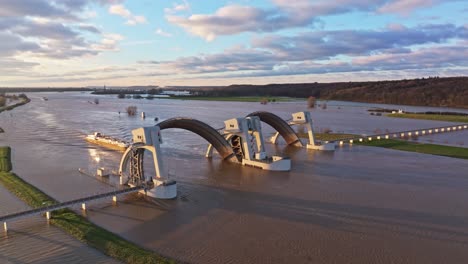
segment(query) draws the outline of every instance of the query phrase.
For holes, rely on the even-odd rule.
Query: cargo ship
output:
[[[88,135],[86,136],[85,140],[91,143],[106,147],[112,149],[121,151],[125,151],[130,145],[130,143],[124,141],[119,139],[104,135],[103,134],[99,132],[95,132],[94,134]]]

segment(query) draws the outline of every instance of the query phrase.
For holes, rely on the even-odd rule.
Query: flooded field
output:
[[[168,174],[178,182],[179,194],[177,200],[157,201],[134,194],[126,196],[115,207],[105,200],[90,205],[87,214],[90,220],[136,243],[166,256],[193,263],[467,263],[468,256],[468,161],[443,157],[359,146],[343,147],[332,153],[321,153],[293,147],[267,145],[269,154],[279,153],[292,158],[291,172],[268,172],[222,162],[216,154],[212,160],[204,158],[206,143],[201,137],[186,131],[172,129],[162,132],[164,160]],[[196,118],[220,129],[225,119],[244,116],[255,111],[270,111],[288,120],[293,112],[308,110],[304,101],[275,103],[264,105],[257,103],[193,101],[160,99],[148,100],[118,99],[114,96],[95,96],[83,93],[30,93],[31,103],[0,115],[0,126],[7,132],[0,135],[0,145],[10,145],[13,150],[14,172],[61,202],[117,188],[118,179],[111,177],[107,182],[79,173],[78,168],[94,173],[99,166],[117,170],[121,153],[85,143],[84,136],[96,131],[129,140],[131,129],[156,124],[155,117],[160,121],[177,116]],[[109,263],[113,261],[47,224],[42,217],[12,223],[8,237],[0,235],[0,262],[13,263],[45,262],[68,263]],[[447,125],[452,123],[444,122],[370,116],[366,109],[376,105],[342,102],[328,102],[327,110],[313,109],[312,116],[316,130],[330,129],[335,132],[371,135],[379,131],[398,131]],[[0,188],[1,213],[15,212],[26,207],[14,197]],[[147,118],[129,117],[124,112],[128,105],[136,105],[139,111],[145,111]],[[443,134],[451,142],[466,142],[466,131]],[[406,111],[424,111],[429,108],[405,107]],[[274,131],[265,124],[264,133],[269,135]],[[99,104],[92,104],[95,98],[99,98]],[[48,255],[40,253],[49,248]],[[45,95],[49,101],[40,100]],[[48,243],[36,243],[41,239]]]

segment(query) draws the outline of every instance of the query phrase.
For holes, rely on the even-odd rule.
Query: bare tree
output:
[[[316,103],[316,98],[312,96],[309,96],[307,102],[308,109],[309,108],[314,108]]]
[[[131,116],[135,116],[137,112],[137,107],[135,106],[128,106],[126,109],[128,115]]]

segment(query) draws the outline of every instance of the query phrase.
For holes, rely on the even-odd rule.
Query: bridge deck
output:
[[[100,199],[117,195],[129,193],[134,192],[140,190],[144,188],[144,186],[138,186],[115,191],[90,196],[69,201],[55,204],[39,208],[23,211],[1,216],[0,218],[0,222],[5,222],[24,217],[27,217],[36,214],[41,214],[47,212],[52,212],[52,211],[64,208],[94,200]]]

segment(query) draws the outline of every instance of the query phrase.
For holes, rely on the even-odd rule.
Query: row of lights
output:
[[[452,127],[431,129],[427,130],[427,133],[432,134],[432,133],[447,132],[454,131],[458,130],[467,129],[468,125],[460,125],[458,126],[454,126]],[[338,142],[340,146],[344,145],[345,142],[343,140]],[[420,134],[425,135],[426,134],[426,130],[422,130]],[[390,136],[391,135],[385,135],[384,138],[389,140]],[[404,138],[405,134],[406,133],[400,133],[400,137]],[[372,141],[373,137],[371,136],[367,138],[368,141]],[[350,138],[349,143],[349,144],[353,144],[354,140]],[[416,131],[415,130],[414,135],[419,135],[420,131]],[[376,136],[377,141],[383,138],[380,136]],[[412,136],[412,132],[407,132],[407,136]],[[364,138],[358,138],[359,142],[363,142]],[[397,134],[393,134],[393,138],[397,138],[398,136]]]

